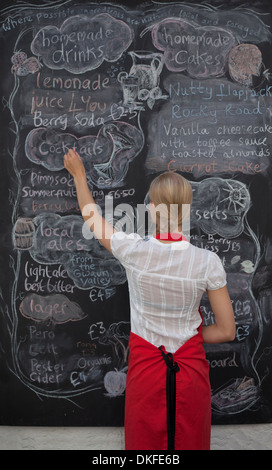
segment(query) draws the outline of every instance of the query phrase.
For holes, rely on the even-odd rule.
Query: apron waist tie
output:
[[[162,346],[159,347],[167,367],[166,388],[167,412],[167,426],[168,446],[168,450],[174,450],[175,446],[175,426],[176,404],[176,373],[180,370],[178,365],[173,359],[173,355],[170,353],[165,353]]]

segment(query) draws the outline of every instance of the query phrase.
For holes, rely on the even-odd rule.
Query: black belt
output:
[[[173,355],[170,353],[166,353],[162,350],[162,346],[159,348],[161,352],[167,367],[166,388],[167,410],[167,424],[168,446],[168,450],[174,450],[175,446],[175,426],[176,404],[176,373],[180,370],[178,365],[173,359]]]

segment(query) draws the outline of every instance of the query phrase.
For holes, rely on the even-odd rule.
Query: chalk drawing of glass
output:
[[[163,54],[159,53],[155,53],[146,51],[132,51],[128,53],[132,59],[132,65],[129,74],[129,76],[139,77],[139,90],[144,89],[151,90],[158,87],[160,74],[162,70],[163,64]]]
[[[94,164],[93,167],[97,172],[99,176],[105,180],[114,179],[114,171],[113,164],[114,160],[118,157],[119,153],[123,151],[130,150],[132,146],[132,144],[128,138],[120,131],[116,125],[109,124],[105,126],[102,130],[102,134],[109,137],[112,142],[112,151],[110,157],[108,161],[104,163]]]
[[[127,74],[120,76],[120,81],[122,85],[123,93],[124,105],[128,105],[135,102],[137,100],[139,88],[139,78],[136,76],[127,76]]]

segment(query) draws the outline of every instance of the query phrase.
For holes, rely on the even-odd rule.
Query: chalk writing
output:
[[[57,133],[53,130],[44,128],[33,129],[27,136],[25,144],[26,154],[29,160],[42,165],[49,169],[54,171],[64,169],[63,155],[67,152],[69,148],[75,148],[85,163],[87,174],[92,182],[100,187],[117,186],[123,179],[128,169],[129,162],[133,160],[141,150],[143,144],[142,133],[136,128],[124,122],[119,121],[114,124],[108,124],[102,127],[97,136],[88,136],[78,139],[70,134]]]
[[[168,69],[175,72],[187,70],[190,76],[195,77],[201,77],[220,76],[225,73],[226,59],[231,49],[236,43],[235,38],[230,31],[215,27],[196,27],[188,22],[180,19],[174,20],[164,20],[156,25],[152,31],[152,36],[154,44],[158,49],[165,51],[165,63]]]
[[[204,345],[211,372],[213,416],[223,423],[235,414],[235,421],[249,421],[248,409],[254,421],[270,419],[270,398],[264,395],[270,375],[271,300],[270,184],[272,139],[271,72],[271,19],[264,1],[254,7],[234,1],[227,5],[175,2],[142,4],[130,8],[127,4],[74,2],[68,0],[40,1],[40,5],[11,3],[0,11],[2,28],[0,34],[4,52],[1,100],[3,107],[3,180],[1,186],[5,200],[1,207],[1,216],[8,233],[2,237],[0,307],[2,321],[1,346],[7,360],[7,366],[31,395],[36,394],[40,403],[31,417],[31,407],[20,412],[25,416],[16,418],[21,425],[24,420],[30,424],[46,414],[47,424],[57,425],[65,416],[68,424],[123,425],[123,400],[125,392],[130,324],[126,273],[118,260],[108,253],[83,224],[73,179],[64,168],[63,157],[68,148],[75,148],[83,160],[89,187],[103,215],[120,229],[142,230],[146,213],[141,214],[138,203],[142,203],[152,178],[166,170],[181,172],[191,183],[194,195],[191,210],[190,243],[218,254],[225,269],[237,328],[235,342],[222,345]],[[216,320],[205,294],[201,302],[204,325],[214,324]],[[106,212],[109,199],[113,210],[111,216]],[[123,219],[123,211],[129,206],[131,211]]]
[[[50,296],[41,296],[37,294],[31,294],[25,297],[20,306],[20,310],[22,315],[35,321],[45,321],[49,320],[55,323],[64,323],[68,321],[79,321],[87,315],[81,310],[80,306],[69,300],[68,298],[61,294],[57,294]]]
[[[75,73],[82,73],[98,67],[105,60],[114,61],[118,59],[131,43],[132,37],[131,29],[123,22],[115,19],[107,14],[101,14],[91,18],[78,15],[78,16],[67,18],[60,28],[49,26],[45,27],[39,31],[33,40],[31,45],[31,49],[33,53],[43,58],[45,65],[52,69],[59,69],[64,68],[69,71]]]

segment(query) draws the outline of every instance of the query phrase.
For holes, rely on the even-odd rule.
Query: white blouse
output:
[[[153,237],[146,239],[141,238],[138,234],[126,234],[122,232],[115,232],[111,238],[111,246],[113,255],[119,260],[126,270],[130,297],[131,331],[157,347],[164,345],[167,351],[173,353],[188,340],[197,334],[197,329],[201,323],[201,318],[198,310],[201,298],[205,291],[218,289],[226,285],[226,274],[221,261],[217,254],[195,246],[186,241],[180,241],[169,243],[163,243]]]

